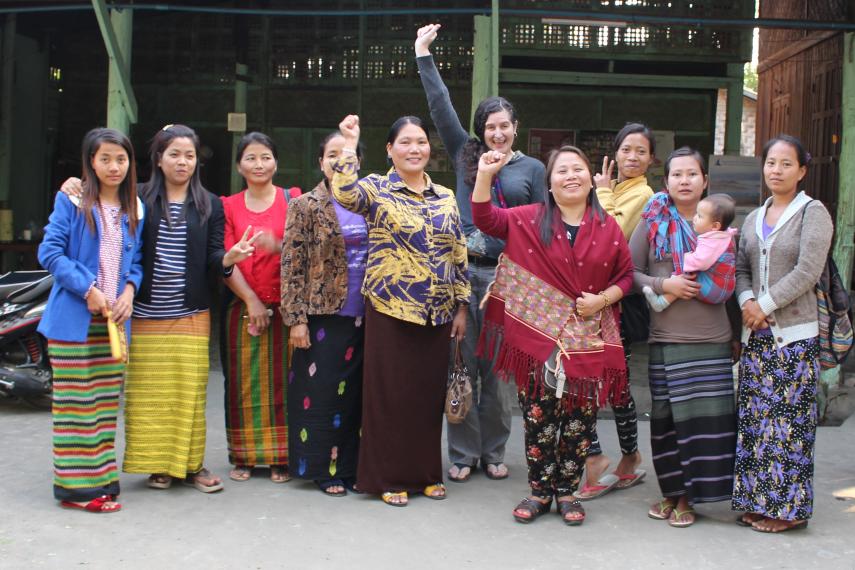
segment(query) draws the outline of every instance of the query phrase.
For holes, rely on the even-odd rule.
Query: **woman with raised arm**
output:
[[[333,164],[332,192],[337,203],[367,219],[369,247],[362,293],[367,297],[362,427],[357,479],[359,490],[380,495],[391,506],[406,506],[409,492],[420,492],[432,499],[444,499],[447,493],[442,481],[441,435],[450,353],[450,339],[463,340],[470,294],[465,243],[452,190],[433,183],[425,171],[431,152],[427,128],[418,117],[404,116],[394,122],[387,137],[386,152],[393,166],[386,175],[358,176],[357,147],[360,135],[359,118],[351,114],[339,124],[345,142],[341,155]]]
[[[510,434],[513,391],[496,377],[491,362],[476,356],[476,343],[483,326],[483,312],[479,308],[479,302],[493,278],[498,259],[504,248],[503,240],[482,233],[473,223],[470,202],[480,156],[490,149],[510,156],[508,162],[490,182],[491,201],[499,207],[506,208],[542,202],[545,194],[544,167],[540,161],[514,149],[519,125],[513,105],[503,97],[489,97],[483,100],[476,109],[473,122],[474,138],[461,124],[429,49],[441,26],[435,23],[418,29],[415,49],[420,76],[428,100],[431,117],[454,167],[456,175],[456,197],[468,249],[469,273],[472,289],[466,338],[461,347],[462,356],[473,379],[475,404],[463,423],[447,425],[448,452],[451,465],[448,477],[453,481],[465,483],[480,460],[486,476],[492,479],[504,479],[509,475],[504,460],[506,443]]]
[[[512,514],[518,522],[527,523],[550,511],[553,499],[564,522],[569,526],[583,524],[586,510],[574,495],[592,438],[598,408],[610,399],[620,404],[619,395],[626,393],[627,372],[623,348],[620,340],[618,302],[632,287],[632,265],[626,241],[617,223],[603,211],[593,190],[591,166],[586,156],[577,147],[565,146],[552,152],[546,169],[549,191],[543,203],[503,209],[490,201],[490,182],[511,157],[493,150],[482,155],[471,201],[475,224],[484,232],[507,242],[486,302],[484,329],[479,344],[479,354],[496,362],[496,370],[506,378],[515,380],[524,417],[526,457],[531,494],[519,503]]]

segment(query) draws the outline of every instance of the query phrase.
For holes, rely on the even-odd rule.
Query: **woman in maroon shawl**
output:
[[[623,393],[628,379],[620,336],[618,302],[632,287],[633,268],[626,240],[618,224],[603,211],[592,188],[591,164],[581,150],[565,145],[551,154],[546,170],[547,196],[544,203],[503,209],[490,203],[491,180],[511,157],[492,150],[482,155],[472,197],[472,216],[479,230],[508,242],[498,266],[495,281],[486,300],[485,324],[479,349],[487,358],[495,358],[497,372],[506,379],[514,377],[525,422],[525,440],[531,495],[521,501],[512,514],[518,522],[527,523],[550,511],[553,498],[566,525],[581,525],[586,515],[581,503],[573,496],[580,480],[598,407],[615,395]]]

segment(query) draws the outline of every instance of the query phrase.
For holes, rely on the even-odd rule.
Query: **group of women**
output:
[[[38,257],[57,280],[40,330],[46,335],[55,376],[54,428],[55,495],[65,507],[103,513],[120,509],[114,441],[119,392],[125,374],[126,472],[149,474],[148,486],[165,490],[177,479],[208,493],[222,489],[222,480],[203,467],[211,277],[222,277],[234,297],[224,308],[226,423],[232,480],[244,482],[258,465],[268,465],[273,483],[296,477],[313,480],[327,496],[344,496],[348,490],[378,494],[388,506],[407,506],[410,492],[444,500],[441,448],[442,418],[451,347],[458,343],[475,387],[475,404],[463,424],[448,426],[449,480],[464,483],[479,466],[491,480],[509,476],[504,457],[514,393],[523,411],[530,494],[512,512],[518,522],[529,523],[556,507],[564,524],[579,525],[586,517],[582,502],[638,484],[645,476],[637,443],[637,419],[628,375],[629,341],[638,334],[627,315],[644,308],[639,292],[668,299],[650,314],[651,449],[662,498],[647,514],[678,528],[695,523],[694,504],[731,499],[739,523],[767,533],[803,528],[811,516],[818,346],[815,289],[833,228],[824,206],[797,189],[810,161],[799,140],[783,135],[769,141],[763,152],[763,173],[771,197],[745,220],[737,250],[728,238],[710,250],[708,228],[725,230],[734,213],[728,200],[702,200],[709,183],[703,156],[681,147],[665,160],[665,189],[654,194],[645,177],[655,153],[653,134],[644,124],[628,124],[616,137],[613,156],[597,174],[582,149],[561,145],[544,164],[514,149],[519,122],[510,101],[489,97],[475,110],[473,138],[463,129],[429,52],[440,26],[420,28],[414,49],[433,120],[456,168],[457,193],[433,182],[425,170],[431,151],[428,127],[417,117],[401,117],[391,127],[385,149],[391,169],[360,178],[360,118],[350,115],[319,146],[320,183],[305,195],[273,185],[278,156],[271,138],[251,132],[239,143],[237,167],[248,189],[220,201],[202,187],[197,162],[200,141],[189,127],[168,124],[151,142],[151,177],[137,195],[133,149],[123,134],[96,128],[83,140],[83,182],[71,178],[59,194]],[[622,458],[610,474],[596,435],[596,411],[609,403],[615,411]],[[131,342],[127,356],[112,354],[107,332],[114,322]],[[712,269],[692,272],[683,260],[696,251],[712,251]],[[731,363],[740,358],[737,398]]]

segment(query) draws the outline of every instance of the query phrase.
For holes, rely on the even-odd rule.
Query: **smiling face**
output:
[[[507,110],[503,110],[489,114],[485,123],[484,134],[484,142],[489,149],[507,154],[512,151],[515,140],[516,123],[512,121],[510,114]]]
[[[254,143],[247,145],[242,154],[238,166],[239,173],[246,179],[247,183],[252,184],[264,185],[271,181],[277,170],[277,162],[271,149],[264,145],[259,143]]]
[[[101,189],[117,189],[126,176],[130,165],[128,155],[124,148],[116,144],[106,142],[101,144],[92,157],[90,162],[97,178]]]
[[[763,168],[764,179],[767,186],[773,194],[784,195],[796,193],[798,184],[806,174],[807,167],[799,165],[797,151],[793,146],[784,142],[777,142],[768,150]]]
[[[550,190],[558,206],[573,206],[586,202],[592,189],[592,180],[591,173],[587,164],[583,158],[574,152],[562,152],[555,159],[550,175]]]
[[[633,133],[626,136],[621,143],[615,156],[616,163],[621,180],[629,179],[644,175],[647,171],[652,161],[653,157],[650,151],[650,142],[647,137],[640,133]]]
[[[188,183],[195,172],[197,161],[197,155],[195,146],[192,140],[186,137],[175,137],[166,148],[161,155],[157,165],[162,171],[166,182],[171,185],[180,186]]]
[[[392,161],[396,171],[402,175],[415,175],[423,173],[429,159],[431,150],[428,138],[424,130],[415,124],[407,123],[401,127],[392,143],[387,144],[386,150]]]
[[[680,156],[671,159],[667,183],[668,191],[671,198],[678,208],[682,207],[694,209],[700,200],[707,183],[707,178],[704,174],[698,161],[693,156]]]

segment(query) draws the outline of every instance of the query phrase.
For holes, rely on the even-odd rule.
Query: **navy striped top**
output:
[[[171,228],[165,219],[160,219],[153,269],[150,303],[135,302],[133,317],[143,318],[164,319],[180,318],[199,312],[188,308],[185,304],[187,237],[187,223],[185,218],[179,220],[183,206],[183,202],[169,202],[169,215],[173,223]]]

